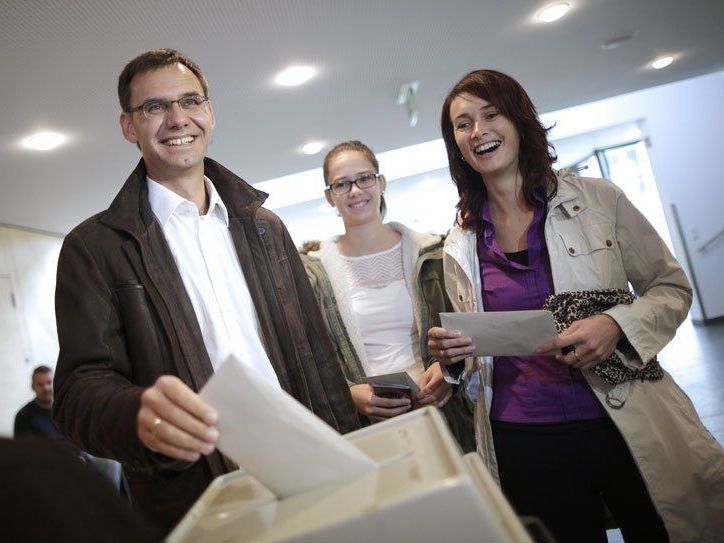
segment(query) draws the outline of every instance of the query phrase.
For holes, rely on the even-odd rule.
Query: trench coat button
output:
[[[461,294],[459,294],[458,298],[460,299],[458,300],[462,302],[463,300],[463,295]]]
[[[570,254],[574,254],[575,253],[575,249],[573,247],[569,247],[568,250],[568,251]]]
[[[266,228],[262,226],[258,227],[258,232],[260,235],[264,235],[266,231]]]
[[[611,247],[612,245],[612,241],[610,240],[606,240],[606,245],[607,247]]]
[[[572,211],[578,212],[580,210],[580,206],[578,205],[574,205],[572,209],[574,210]]]

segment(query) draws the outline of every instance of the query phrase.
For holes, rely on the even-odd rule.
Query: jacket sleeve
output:
[[[97,456],[120,460],[139,470],[163,463],[163,458],[144,447],[136,433],[136,418],[143,388],[132,383],[132,372],[125,346],[117,307],[113,300],[113,289],[104,278],[93,256],[79,235],[71,233],[63,243],[58,263],[56,293],[56,318],[60,350],[54,381],[55,399],[53,408],[55,421],[59,429],[72,441],[85,450]]]
[[[343,434],[360,427],[360,422],[336,351],[332,342],[305,269],[294,244],[286,228],[282,225],[284,240],[284,249],[289,257],[289,262],[300,306],[303,313],[304,325],[308,340],[319,374],[323,391],[326,398],[312,398],[316,402],[328,402],[334,421],[330,424]]]
[[[633,367],[641,367],[654,357],[674,336],[677,328],[685,318],[692,302],[692,290],[684,272],[654,228],[634,206],[623,193],[619,191],[616,206],[616,233],[627,278],[638,297],[631,305],[620,304],[606,311],[619,325],[638,357],[627,357],[626,363]]]
[[[353,375],[352,364],[345,359],[345,352],[349,358],[354,356],[351,345],[341,318],[336,308],[336,302],[333,298],[334,294],[330,292],[329,281],[323,266],[318,261],[314,261],[307,254],[300,253],[300,257],[305,269],[328,333],[338,358],[342,364],[343,373],[348,386],[366,382],[364,375]],[[333,299],[327,299],[330,295]]]

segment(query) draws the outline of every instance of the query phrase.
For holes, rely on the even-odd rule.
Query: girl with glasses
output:
[[[471,405],[457,394],[451,401],[452,387],[444,378],[440,367],[427,348],[427,329],[439,322],[439,311],[451,310],[442,283],[441,236],[417,233],[396,222],[384,223],[386,178],[379,174],[378,161],[370,148],[358,141],[348,141],[335,146],[325,157],[323,168],[327,202],[338,210],[346,231],[342,235],[321,243],[320,247],[303,255],[303,260],[338,349],[353,400],[362,418],[374,420],[386,419],[409,411],[414,407],[429,405],[442,406],[453,433],[466,451],[475,449]],[[367,378],[405,371],[419,386],[420,392],[412,398],[399,398],[376,395]]]

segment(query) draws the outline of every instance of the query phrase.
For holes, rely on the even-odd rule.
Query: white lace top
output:
[[[367,357],[366,375],[371,376],[407,370],[416,381],[424,369],[421,362],[416,364],[415,354],[419,338],[414,319],[413,303],[405,283],[402,261],[402,250],[401,241],[391,248],[379,253],[355,257],[340,255],[341,265],[349,291],[353,311],[357,320]]]

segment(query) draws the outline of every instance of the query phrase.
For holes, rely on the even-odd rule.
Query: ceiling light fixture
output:
[[[301,149],[304,154],[309,155],[314,155],[320,152],[324,146],[324,142],[317,141],[313,141],[303,145]]]
[[[553,22],[563,17],[569,10],[571,6],[569,3],[557,3],[549,6],[540,11],[537,15],[539,21],[548,23]]]
[[[274,78],[275,83],[282,86],[298,86],[304,84],[316,75],[317,71],[314,67],[302,65],[295,65],[287,68],[278,73]]]
[[[20,143],[25,148],[33,150],[46,151],[54,149],[60,146],[67,140],[66,136],[60,133],[49,131],[42,131],[30,135],[22,139]]]
[[[673,56],[664,56],[656,59],[650,64],[655,69],[660,69],[664,68],[668,66],[673,62],[674,58]]]
[[[408,121],[410,127],[415,127],[418,121],[418,113],[416,103],[416,97],[419,86],[419,81],[413,81],[402,85],[399,91],[397,101],[397,105],[404,105],[407,113]]]
[[[601,49],[608,50],[614,49],[620,46],[634,38],[635,32],[631,32],[616,36],[608,40],[601,45]]]

